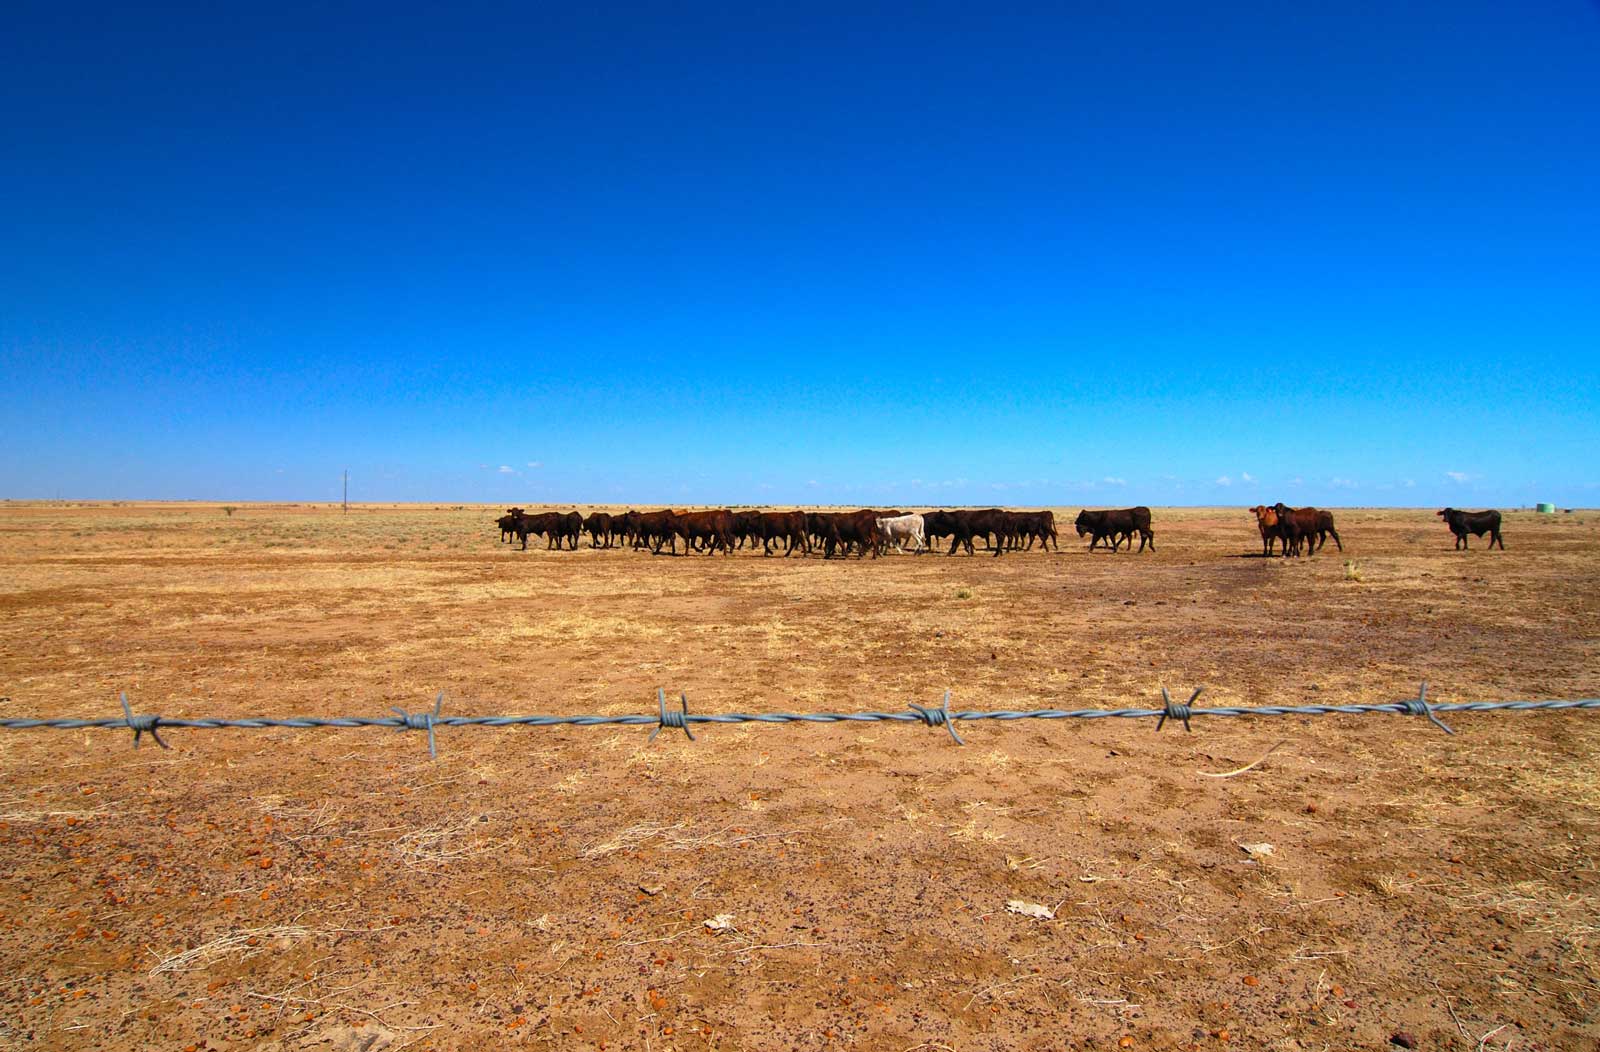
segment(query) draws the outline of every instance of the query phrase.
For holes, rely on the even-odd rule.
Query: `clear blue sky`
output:
[[[1234,503],[1484,505],[1600,503],[1600,9],[1592,0],[1300,4],[820,4],[147,6],[8,3],[0,14],[0,497],[333,499],[348,465],[355,498],[388,500],[1095,504]]]

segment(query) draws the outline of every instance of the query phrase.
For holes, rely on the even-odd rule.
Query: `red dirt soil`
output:
[[[1600,1041],[1600,977],[1597,973],[1600,712],[1450,715],[1454,738],[1411,716],[1196,720],[1193,733],[1143,720],[967,722],[964,749],[921,724],[703,726],[646,740],[650,728],[442,729],[434,762],[420,734],[377,730],[164,730],[172,749],[132,748],[128,731],[0,731],[0,1047],[63,1049],[957,1049],[1382,1049],[1399,1033],[1423,1049],[1594,1049]],[[0,525],[0,716],[110,716],[125,689],[136,711],[170,716],[369,715],[426,707],[443,690],[448,713],[652,712],[658,685],[701,712],[897,710],[953,692],[953,708],[1150,706],[1205,683],[1202,705],[1398,701],[1426,678],[1437,701],[1600,696],[1600,516],[1508,514],[1505,552],[1458,551],[1431,511],[1338,511],[1345,553],[1263,560],[1252,516],[1239,509],[1156,510],[1157,554],[1089,554],[1067,528],[1059,554],[825,560],[508,549],[488,508],[163,505],[6,505]],[[1052,908],[1053,920],[1007,911],[1011,899]]]

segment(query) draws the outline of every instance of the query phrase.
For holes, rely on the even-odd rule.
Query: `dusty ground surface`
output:
[[[1194,734],[1144,721],[965,723],[966,748],[921,724],[707,727],[646,741],[648,728],[444,729],[435,762],[420,735],[379,730],[165,731],[171,750],[132,748],[128,731],[0,731],[0,1047],[82,1049],[955,1049],[1379,1049],[1403,1031],[1422,1049],[1591,1049],[1600,1037],[1598,713],[1453,715],[1454,738],[1403,715],[1196,721]],[[29,506],[0,505],[0,714],[108,716],[126,689],[138,710],[171,716],[382,715],[391,704],[418,710],[442,689],[450,713],[651,712],[658,684],[708,711],[896,709],[953,691],[955,708],[1150,705],[1160,685],[1209,688],[1202,704],[1403,699],[1426,677],[1436,701],[1600,696],[1600,515],[1507,516],[1508,551],[1457,553],[1431,512],[1339,512],[1346,553],[1267,561],[1245,511],[1156,511],[1157,554],[1090,555],[1064,536],[1061,554],[835,561],[514,551],[496,542],[491,509],[164,506]],[[1007,912],[1008,899],[1054,908],[1054,920]]]

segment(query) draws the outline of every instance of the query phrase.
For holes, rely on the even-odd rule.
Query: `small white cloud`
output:
[[[1407,478],[1402,482],[1403,486],[1407,488],[1414,488],[1416,484],[1414,479]]]
[[[806,485],[809,487],[817,487],[819,484],[817,480],[813,479],[807,481]]]
[[[1228,476],[1224,475],[1217,478],[1216,481],[1216,485],[1226,487],[1232,485],[1232,479]]]
[[[1118,486],[1124,486],[1127,484],[1125,478],[1108,476],[1103,479],[1106,484]]]
[[[1247,472],[1241,472],[1240,478],[1243,483],[1250,483],[1256,481],[1253,475]]]
[[[544,465],[542,461],[527,461],[527,467],[533,469],[541,469]]]
[[[1459,484],[1464,483],[1471,480],[1474,476],[1468,473],[1456,471],[1448,471],[1444,475],[1451,480]]]
[[[1359,483],[1351,479],[1339,477],[1335,477],[1330,480],[1330,486],[1336,488],[1344,488],[1353,489],[1359,487]]]
[[[517,474],[516,470],[507,465],[502,465],[496,470],[501,474]]]

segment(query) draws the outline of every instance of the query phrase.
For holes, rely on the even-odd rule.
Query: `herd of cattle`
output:
[[[950,555],[960,547],[975,555],[975,540],[980,540],[998,556],[1006,550],[1060,549],[1053,512],[1015,512],[998,509],[934,511],[923,513],[876,509],[837,513],[710,510],[695,512],[667,510],[613,514],[598,511],[585,517],[575,512],[530,513],[514,507],[498,520],[502,542],[518,539],[525,551],[529,536],[545,536],[547,549],[576,548],[585,532],[595,548],[609,548],[622,544],[659,553],[664,545],[674,555],[681,539],[685,552],[726,553],[759,543],[765,555],[820,552],[826,557],[881,555],[890,545],[901,551],[908,543],[919,553],[941,538],[950,538]],[[1143,512],[1143,537],[1150,537],[1148,509],[1132,509]],[[1079,533],[1084,534],[1084,516],[1080,516]]]
[[[726,553],[759,543],[765,555],[821,552],[824,557],[878,557],[892,546],[902,552],[908,543],[917,554],[949,537],[949,555],[961,549],[974,556],[979,541],[997,557],[1008,551],[1031,550],[1037,541],[1043,551],[1060,550],[1053,512],[951,509],[909,514],[901,510],[865,509],[853,512],[755,511],[629,511],[621,514],[564,512],[530,513],[514,507],[498,520],[502,544],[517,539],[526,551],[529,536],[545,536],[547,550],[577,549],[585,532],[596,549],[622,545],[659,554],[664,545],[674,555],[681,539],[685,552]],[[1314,555],[1331,536],[1340,552],[1344,550],[1331,513],[1314,507],[1293,508],[1280,504],[1252,507],[1266,556],[1272,556],[1276,544],[1282,556]],[[1114,552],[1138,539],[1140,552],[1156,550],[1149,507],[1081,511],[1073,524],[1079,537],[1090,537],[1089,550],[1104,545]],[[1437,513],[1455,536],[1457,549],[1468,547],[1467,536],[1490,534],[1490,546],[1503,548],[1500,511],[1468,512],[1447,507]]]

